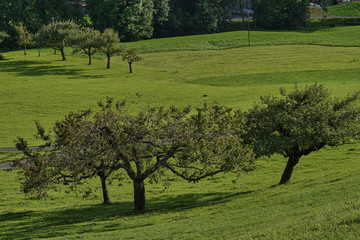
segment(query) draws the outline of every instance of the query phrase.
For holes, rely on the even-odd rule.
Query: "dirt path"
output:
[[[7,170],[14,169],[13,165],[12,167],[12,162],[7,162],[3,163],[0,163],[0,170]]]

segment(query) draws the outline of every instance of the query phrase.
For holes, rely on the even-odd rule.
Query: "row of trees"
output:
[[[0,0],[0,7],[2,11],[0,18],[0,31],[5,31],[11,36],[16,36],[16,30],[15,26],[21,23],[32,33],[39,31],[43,25],[47,25],[52,22],[59,21],[71,20],[83,26],[92,27],[97,30],[102,31],[109,28],[115,29],[123,41],[132,41],[154,37],[163,37],[211,33],[224,31],[229,26],[231,18],[231,11],[236,3],[242,4],[244,0],[87,0],[86,5],[89,16],[85,17],[81,15],[80,9],[73,6],[64,0],[4,1]],[[274,29],[292,29],[304,26],[306,24],[309,8],[309,0],[251,0],[255,15],[256,24],[260,27]],[[14,39],[9,38],[4,45],[14,49]]]
[[[135,115],[127,114],[124,107],[125,103],[117,103],[114,108],[112,99],[108,98],[106,103],[99,103],[100,109],[94,113],[89,110],[70,114],[64,119],[55,123],[52,134],[46,133],[41,125],[37,123],[38,137],[45,141],[44,147],[53,146],[53,151],[44,153],[40,150],[30,151],[24,139],[18,137],[16,146],[25,153],[28,160],[22,167],[23,180],[22,185],[25,193],[34,194],[39,197],[46,195],[46,191],[57,187],[61,184],[79,184],[85,179],[98,176],[102,185],[104,203],[110,203],[106,182],[111,178],[122,179],[129,178],[133,181],[135,210],[145,209],[145,188],[144,181],[156,182],[167,174],[172,173],[188,181],[195,182],[222,172],[234,172],[238,174],[252,170],[255,166],[255,158],[278,153],[289,159],[279,184],[284,184],[290,180],[293,170],[302,156],[321,149],[325,146],[338,146],[360,135],[360,109],[355,105],[359,97],[359,92],[350,95],[343,100],[332,98],[329,91],[321,85],[314,84],[302,90],[297,89],[288,93],[281,89],[281,97],[261,96],[261,102],[245,113],[222,106],[204,106],[192,112],[190,108],[181,109],[174,107],[166,109],[162,107],[141,111]]]
[[[0,18],[0,31],[5,31],[11,36],[16,36],[16,31],[14,27],[22,22],[30,32],[35,33],[44,25],[48,24],[54,21],[63,21],[72,19],[74,21],[80,24],[86,24],[79,8],[74,5],[72,6],[68,1],[60,0],[33,0],[31,1],[15,0],[8,1],[4,0],[0,0],[0,7],[1,11]],[[16,42],[14,38],[9,38],[4,41],[4,46],[11,49],[16,48]]]
[[[119,33],[119,37],[124,41],[131,41],[154,37],[174,36],[181,35],[217,32],[221,31],[229,24],[230,14],[230,10],[229,6],[234,0],[138,0],[87,0],[86,5],[89,16],[87,17],[82,16],[80,8],[63,0],[43,0],[23,1],[19,0],[9,1],[0,0],[0,6],[2,13],[0,16],[0,31],[4,31],[13,37],[15,33],[14,25],[18,25],[21,21],[30,32],[34,33],[40,30],[41,27],[55,21],[62,21],[71,20],[83,26],[91,26],[100,31],[103,31],[108,28],[113,28]],[[4,44],[10,48],[14,48],[14,42],[9,39]]]
[[[132,71],[132,63],[136,61],[140,61],[141,59],[136,48],[128,49],[120,45],[120,41],[119,34],[114,30],[110,28],[109,29],[105,29],[103,33],[90,27],[82,27],[71,21],[60,21],[45,25],[33,36],[22,23],[14,26],[18,36],[18,44],[24,47],[24,55],[26,55],[26,50],[28,45],[34,46],[39,48],[39,56],[41,47],[50,47],[60,52],[63,60],[66,61],[65,47],[73,47],[74,53],[82,53],[88,55],[88,64],[90,65],[92,61],[92,56],[99,52],[105,54],[107,57],[107,68],[110,68],[110,61],[112,56],[116,55],[120,55],[128,62],[130,74]]]

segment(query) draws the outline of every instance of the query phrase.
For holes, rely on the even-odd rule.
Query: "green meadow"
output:
[[[132,47],[138,47],[144,60],[133,64],[133,74],[129,74],[127,64],[119,57],[112,57],[111,69],[106,69],[106,58],[98,54],[89,67],[86,56],[71,54],[71,49],[67,49],[68,61],[63,61],[49,49],[42,49],[40,58],[36,49],[29,50],[25,57],[21,50],[3,53],[6,59],[0,62],[0,127],[0,147],[14,147],[13,139],[22,135],[32,146],[40,143],[33,138],[35,131],[34,121],[39,120],[48,130],[58,120],[70,112],[89,108],[96,109],[97,101],[104,101],[107,95],[120,101],[127,100],[128,111],[133,113],[152,106],[199,106],[206,102],[212,104],[216,103],[246,110],[263,95],[278,95],[280,86],[292,90],[295,84],[301,87],[318,82],[331,89],[334,96],[341,98],[352,92],[360,89],[360,27],[337,27],[330,29],[270,32],[260,31],[251,32],[251,46],[248,46],[247,32],[238,31],[216,34],[149,40],[122,44]],[[143,214],[133,214],[132,185],[130,181],[124,181],[120,187],[115,181],[109,188],[111,204],[107,206],[101,204],[101,187],[97,178],[88,184],[96,184],[96,190],[87,198],[65,193],[66,188],[60,192],[51,192],[48,198],[40,200],[29,199],[21,192],[18,177],[15,171],[0,171],[0,239],[36,239],[40,238],[73,239],[360,239],[360,209],[359,176],[360,144],[353,142],[338,148],[329,147],[301,159],[289,184],[276,187],[286,163],[282,156],[259,159],[257,170],[242,176],[234,183],[235,175],[221,175],[192,185],[169,174],[170,188],[165,190],[161,183],[152,185],[146,183],[147,211]],[[0,162],[19,157],[11,153],[0,153]]]
[[[354,3],[349,3],[345,4],[330,6],[328,7],[328,11],[333,14],[339,16],[360,16],[360,3],[358,2],[352,2]]]

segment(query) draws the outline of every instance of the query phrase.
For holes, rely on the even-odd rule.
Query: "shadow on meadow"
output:
[[[172,197],[160,197],[147,200],[147,209],[145,213],[135,214],[134,209],[133,202],[119,202],[106,205],[101,204],[78,208],[72,208],[52,211],[48,212],[42,211],[27,211],[0,215],[0,222],[14,222],[8,224],[12,231],[8,233],[4,232],[0,234],[0,238],[10,239],[50,237],[64,236],[70,232],[74,234],[80,234],[89,232],[110,231],[147,226],[153,224],[151,221],[146,219],[146,215],[153,213],[159,213],[163,214],[176,213],[182,210],[209,206],[220,205],[230,201],[236,196],[250,193],[250,191],[237,193],[225,193],[185,194]],[[76,228],[76,224],[80,224],[81,228]],[[180,219],[180,214],[174,217]],[[186,212],[182,214],[186,219]]]
[[[1,62],[1,71],[4,72],[15,73],[19,76],[34,76],[57,75],[76,75],[78,74],[82,71],[78,69],[73,69],[63,66],[57,66],[49,65],[53,62],[43,61],[3,61],[5,62]]]

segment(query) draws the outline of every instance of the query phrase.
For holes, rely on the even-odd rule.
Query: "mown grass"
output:
[[[330,6],[328,7],[328,11],[332,14],[336,15],[337,16],[360,16],[360,2],[353,2],[355,3],[350,3],[338,5]]]
[[[7,60],[0,62],[0,127],[0,147],[11,147],[16,136],[24,136],[33,146],[39,143],[31,137],[35,132],[34,121],[39,120],[48,128],[59,118],[70,112],[96,106],[96,102],[112,95],[118,100],[126,99],[129,103],[129,112],[135,112],[142,108],[164,105],[197,106],[207,102],[224,104],[245,110],[262,95],[277,94],[280,86],[291,90],[296,82],[300,86],[319,82],[331,89],[334,95],[341,98],[353,91],[360,89],[359,72],[360,66],[359,27],[345,27],[310,32],[252,32],[253,46],[247,48],[247,32],[236,32],[142,41],[125,45],[140,47],[144,61],[134,64],[134,74],[128,74],[127,65],[118,57],[112,58],[112,68],[107,70],[104,56],[96,56],[91,66],[86,65],[87,59],[78,55],[68,56],[68,61],[64,62],[50,50],[42,50],[42,56],[37,58],[37,50],[30,50],[25,57],[22,51],[4,53]],[[65,188],[60,192],[50,192],[48,199],[37,200],[26,198],[20,191],[20,185],[15,171],[0,171],[0,239],[37,239],[41,238],[76,239],[360,239],[360,196],[358,191],[360,166],[359,162],[360,144],[354,143],[337,148],[327,148],[303,158],[295,169],[293,179],[288,185],[276,186],[287,161],[280,156],[260,159],[256,170],[243,176],[235,183],[233,175],[221,175],[191,185],[169,174],[170,188],[163,192],[163,186],[146,184],[147,210],[144,214],[133,214],[132,183],[124,180],[121,187],[115,181],[109,188],[112,204],[106,206],[101,204],[101,188],[98,179],[89,182],[95,186],[94,193],[85,199],[73,194],[65,194]],[[135,96],[136,92],[142,92],[141,100]]]
[[[67,48],[68,61],[60,61],[60,55],[53,55],[53,50],[42,50],[42,56],[38,58],[36,49],[28,51],[28,55],[24,56],[22,50],[5,53],[7,60],[0,61],[0,79],[1,83],[0,96],[1,125],[0,147],[14,147],[13,139],[19,136],[25,137],[33,146],[40,143],[32,138],[35,133],[34,121],[38,120],[48,129],[55,121],[72,111],[96,107],[96,103],[110,96],[118,100],[126,99],[129,104],[129,111],[135,112],[142,108],[161,105],[198,106],[206,102],[223,104],[245,110],[258,100],[260,95],[277,94],[280,87],[292,88],[296,82],[301,85],[319,82],[324,84],[340,97],[359,88],[358,76],[360,64],[359,27],[343,27],[312,32],[253,32],[254,47],[239,47],[242,41],[247,41],[247,32],[238,32],[141,41],[134,43],[126,43],[130,46],[136,46],[142,49],[143,61],[134,64],[134,74],[129,74],[127,64],[118,57],[112,58],[112,69],[106,69],[106,59],[102,56],[96,56],[91,66],[87,66],[87,60],[84,56],[70,55],[71,50]],[[138,91],[142,93],[141,99],[135,96]]]
[[[106,206],[101,204],[101,188],[97,179],[92,182],[96,187],[95,194],[86,199],[69,194],[51,192],[48,199],[36,200],[27,199],[20,191],[15,172],[1,171],[2,179],[0,186],[0,239],[22,239],[45,238],[68,239],[159,239],[358,239],[360,235],[360,196],[358,190],[360,165],[359,161],[360,145],[352,143],[339,148],[327,148],[303,158],[295,169],[293,179],[288,185],[276,186],[286,162],[284,158],[277,156],[260,160],[258,169],[241,177],[236,183],[231,183],[235,176],[221,175],[209,180],[205,180],[195,184],[187,183],[174,177],[169,176],[170,188],[164,192],[161,185],[146,185],[147,193],[147,211],[143,214],[134,214],[132,210],[132,184],[125,180],[120,188],[117,184],[110,185],[110,196],[113,203]]]

